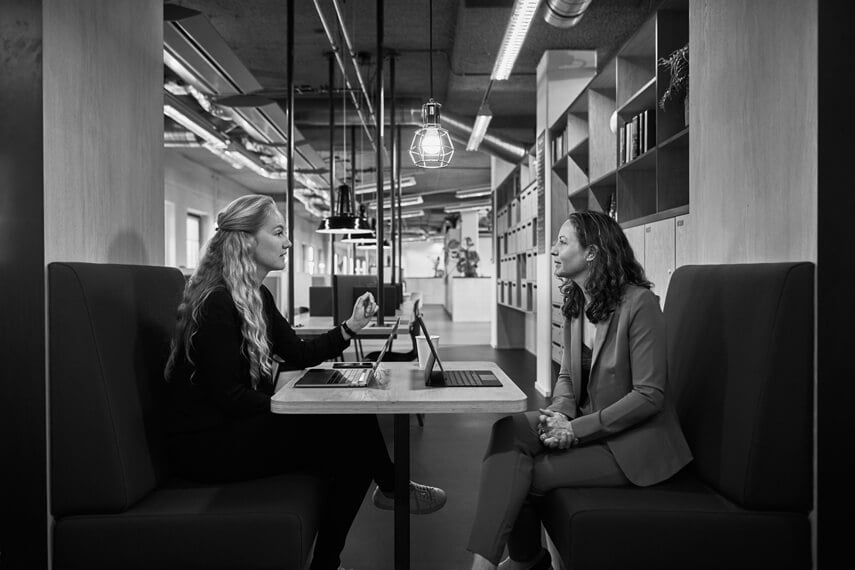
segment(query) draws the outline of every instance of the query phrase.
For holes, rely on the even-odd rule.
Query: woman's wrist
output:
[[[357,332],[348,322],[348,320],[346,320],[341,323],[342,330],[346,338],[352,338],[357,336]]]

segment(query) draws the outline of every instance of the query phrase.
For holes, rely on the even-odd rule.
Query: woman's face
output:
[[[257,243],[254,253],[254,258],[259,270],[266,272],[285,269],[287,250],[292,246],[285,231],[285,222],[278,210],[272,210],[268,214],[263,225],[255,235]]]
[[[591,252],[591,247],[583,248],[579,243],[575,229],[571,222],[567,220],[563,224],[560,229],[555,243],[551,251],[554,265],[554,274],[559,277],[583,283],[588,273],[588,264],[587,259]]]

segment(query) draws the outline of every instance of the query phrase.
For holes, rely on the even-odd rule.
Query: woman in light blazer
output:
[[[619,224],[603,213],[577,210],[562,226],[551,252],[557,277],[562,278],[565,350],[551,403],[546,409],[506,417],[494,423],[491,440],[483,462],[478,505],[468,548],[474,555],[472,570],[495,569],[507,545],[509,557],[497,567],[507,570],[548,569],[551,563],[548,552],[541,547],[540,522],[533,504],[549,491],[558,487],[591,486],[653,485],[670,478],[693,458],[681,431],[668,390],[665,324],[658,301]]]

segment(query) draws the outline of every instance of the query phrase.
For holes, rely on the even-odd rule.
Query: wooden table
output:
[[[364,354],[361,339],[376,339],[385,340],[391,333],[396,317],[388,317],[384,318],[384,325],[380,326],[373,322],[361,330],[353,341],[356,354],[356,360],[364,360]],[[311,316],[292,326],[296,334],[302,338],[309,338],[322,335],[339,324],[334,322],[332,317]],[[399,325],[398,331],[407,331],[409,324],[408,320],[402,319]]]
[[[443,362],[445,370],[475,369],[492,371],[502,382],[502,387],[452,388],[425,387],[423,370],[419,369],[417,362],[390,362],[382,364],[392,372],[388,388],[380,388],[373,383],[366,388],[293,388],[294,382],[302,375],[302,371],[286,371],[279,376],[279,388],[271,400],[271,412],[287,414],[394,414],[395,507],[394,512],[395,536],[394,557],[396,570],[408,570],[410,566],[409,485],[410,477],[409,414],[434,413],[474,413],[521,412],[526,410],[526,396],[496,363],[490,362]]]

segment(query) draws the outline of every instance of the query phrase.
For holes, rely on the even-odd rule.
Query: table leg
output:
[[[409,414],[394,414],[394,453],[395,477],[394,541],[394,566],[396,570],[410,570],[410,550],[409,489],[410,473],[409,424]]]

